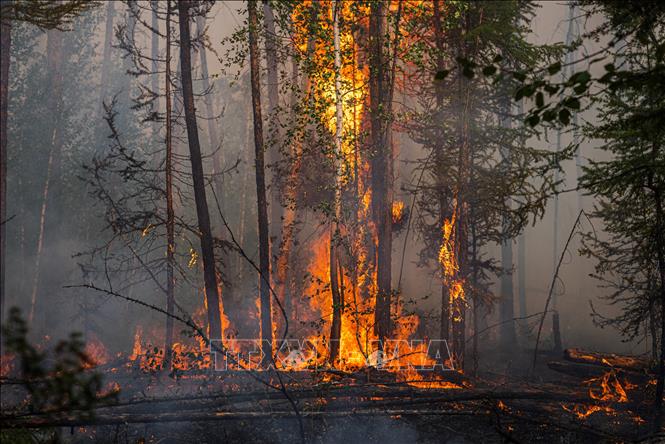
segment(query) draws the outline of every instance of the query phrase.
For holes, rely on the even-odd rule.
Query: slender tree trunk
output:
[[[519,316],[523,317],[527,316],[526,280],[526,234],[522,232],[518,238],[518,270],[519,312]]]
[[[502,274],[501,274],[499,316],[500,316],[500,341],[503,348],[510,351],[514,348],[516,341],[514,318],[513,258],[513,246],[512,239],[507,237],[507,231],[508,217],[504,215],[502,231],[503,240],[501,244],[501,262]],[[511,128],[511,98],[507,93],[501,111],[504,115],[499,117],[500,126],[508,130]],[[502,163],[502,167],[506,172],[510,168],[511,156],[510,147],[502,147],[501,151]],[[505,204],[510,209],[510,198],[507,198]]]
[[[207,117],[207,126],[209,149],[213,157],[213,168],[214,182],[216,185],[216,192],[218,196],[222,196],[221,179],[218,175],[222,172],[221,161],[221,152],[216,152],[220,149],[216,125],[213,108],[212,95],[209,78],[206,48],[202,46],[199,51],[201,70],[201,75],[203,87],[204,101]],[[200,15],[197,19],[197,28],[200,35],[205,31],[205,18]]]
[[[654,427],[657,432],[662,425],[663,421],[663,399],[665,391],[665,233],[665,212],[663,208],[663,195],[659,184],[653,187],[654,194],[656,219],[655,222],[656,244],[659,280],[660,318],[660,326],[661,330],[660,345],[660,352],[656,390],[655,409],[656,414]],[[658,157],[659,145],[655,144],[653,151],[654,162]],[[653,174],[651,180],[653,183]]]
[[[5,287],[5,268],[6,246],[6,220],[7,218],[6,207],[7,202],[6,197],[7,193],[6,189],[7,183],[6,179],[7,167],[7,139],[9,68],[10,62],[11,36],[11,21],[8,19],[3,19],[0,23],[0,134],[0,247],[0,322],[4,321]]]
[[[62,93],[63,32],[50,29],[47,33],[47,70],[49,74],[48,103],[48,113],[53,117],[51,123],[49,156],[40,212],[40,219],[35,268],[31,298],[31,303],[29,315],[29,324],[33,321],[36,311],[42,268],[45,232],[48,212],[51,201],[50,190],[54,177],[59,177],[59,159],[62,147],[62,137],[61,118],[63,110]]]
[[[445,180],[443,177],[446,173],[443,160],[444,154],[444,148],[441,142],[443,138],[442,133],[437,138],[436,151],[435,155],[437,172],[442,178],[437,179],[442,190],[439,197],[439,216],[442,229],[446,219],[448,203],[445,194],[443,192]],[[440,0],[433,0],[433,22],[435,34],[435,43],[437,51],[437,68],[440,72],[445,69],[445,43],[441,19]],[[447,341],[450,339],[450,317],[451,313],[450,300],[450,293],[445,279],[442,279],[441,294],[441,302],[440,339]],[[435,84],[436,90],[436,98],[437,112],[441,114],[444,103],[445,88],[442,81]],[[441,356],[443,356],[443,350],[440,350]]]
[[[375,313],[375,331],[380,341],[389,338],[392,327],[391,311],[392,221],[392,200],[393,162],[391,149],[389,123],[391,104],[389,100],[390,95],[385,53],[386,13],[384,2],[372,2],[370,8],[369,30],[370,40],[369,84],[370,94],[370,134],[372,157],[371,167],[372,197],[372,210],[377,237],[377,289]]]
[[[154,94],[158,94],[159,86],[159,76],[158,71],[159,65],[158,61],[159,53],[159,36],[156,32],[152,32],[151,52],[152,64],[152,83],[151,87]],[[159,25],[158,14],[159,2],[155,0],[151,0],[152,16],[152,21],[151,25],[154,30],[159,30]],[[159,129],[159,124],[156,118],[152,123],[153,140],[158,137]],[[154,99],[152,106],[152,111],[156,113],[159,111],[159,103],[158,99]],[[167,28],[166,33],[170,32]]]
[[[201,242],[201,256],[203,261],[206,303],[208,312],[209,335],[211,339],[222,339],[221,310],[222,305],[218,287],[215,266],[214,250],[208,206],[206,198],[205,181],[203,170],[195,107],[192,81],[190,23],[189,11],[191,6],[191,0],[180,0],[178,4],[180,36],[180,57],[183,100],[193,179],[194,191]]]
[[[335,99],[336,110],[335,137],[335,149],[333,155],[334,183],[334,212],[330,229],[330,278],[332,298],[332,309],[333,313],[330,338],[330,364],[334,365],[339,356],[342,318],[344,307],[343,295],[340,291],[338,267],[340,269],[337,251],[340,235],[341,215],[341,182],[343,154],[342,149],[343,123],[343,108],[341,88],[341,60],[340,37],[340,17],[341,11],[340,4],[337,0],[333,0],[332,5],[333,21],[334,55]]]
[[[108,90],[109,77],[111,68],[111,62],[112,40],[114,32],[113,26],[115,11],[115,2],[109,1],[107,6],[104,41],[100,90],[100,95],[98,107],[98,121],[103,122],[104,108],[103,104],[104,104]],[[100,123],[100,128],[98,132],[97,140],[101,142],[102,138],[100,133],[104,130],[105,126]]]
[[[254,129],[256,178],[259,243],[259,262],[260,274],[259,278],[262,346],[263,364],[269,364],[272,359],[272,343],[273,339],[270,285],[270,255],[269,232],[265,183],[264,149],[261,102],[260,81],[260,66],[257,35],[259,27],[256,0],[248,0],[249,28],[249,50]]]
[[[283,304],[288,317],[291,318],[292,312],[291,275],[291,265],[292,249],[296,232],[296,225],[298,218],[298,201],[297,203],[299,174],[301,169],[302,149],[301,143],[296,137],[292,145],[292,161],[288,179],[285,184],[285,196],[286,206],[284,211],[283,230],[277,264],[277,280],[279,284],[279,298]],[[298,81],[299,71],[297,59],[292,58],[292,82],[294,86],[291,102],[293,113],[292,122],[296,122],[296,102],[298,98],[295,87]],[[304,75],[302,91],[309,91],[309,83],[308,76]]]
[[[167,313],[172,316],[174,311],[175,297],[175,278],[174,274],[175,252],[175,244],[173,192],[173,159],[172,126],[171,67],[171,0],[167,0],[166,9],[166,31],[165,90],[166,155],[165,170],[166,179],[167,231]],[[167,316],[166,321],[165,350],[164,360],[166,369],[170,369],[172,358],[173,332],[173,320],[171,316]]]
[[[278,59],[275,20],[272,8],[267,0],[263,0],[265,49],[266,57],[269,127],[268,132],[272,144],[267,148],[268,164],[274,168],[279,160],[279,149],[282,139],[281,129],[277,117],[279,101]],[[281,185],[279,181],[279,176],[274,169],[273,173],[269,175],[270,193],[270,220],[271,236],[274,245],[279,245],[282,228],[282,221],[283,211],[280,198]]]

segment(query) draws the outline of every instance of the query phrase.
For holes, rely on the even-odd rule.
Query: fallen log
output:
[[[584,379],[600,378],[613,368],[611,367],[584,363],[561,361],[551,361],[546,365],[551,369],[557,372]],[[616,369],[616,375],[622,379],[626,379],[630,382],[636,384],[645,384],[653,377],[643,372],[632,371],[625,369]]]
[[[229,420],[272,420],[277,418],[288,419],[297,419],[292,411],[250,412],[207,412],[200,412],[147,414],[125,414],[97,415],[91,418],[84,418],[73,416],[51,417],[30,416],[8,419],[0,418],[0,429],[21,428],[71,427],[96,425],[110,425],[136,423],[192,422],[218,421]],[[364,416],[417,416],[434,415],[479,416],[489,414],[484,410],[415,410],[402,409],[398,410],[356,410],[334,411],[301,411],[300,415],[304,418],[322,418]]]
[[[609,368],[617,368],[639,372],[650,371],[650,364],[648,360],[640,357],[621,355],[606,353],[602,353],[573,348],[569,348],[564,351],[564,356],[565,360],[578,363],[594,365]]]

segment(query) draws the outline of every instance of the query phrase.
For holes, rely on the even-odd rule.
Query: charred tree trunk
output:
[[[175,278],[174,274],[175,254],[175,234],[174,229],[175,221],[173,199],[173,155],[172,132],[171,61],[171,0],[167,0],[166,25],[165,89],[166,153],[165,171],[166,179],[166,190],[167,218],[166,222],[167,234],[167,305],[167,314],[173,315],[175,300]],[[166,320],[164,367],[168,370],[171,365],[173,338],[173,317],[167,315]]]
[[[377,238],[377,290],[375,312],[375,332],[380,340],[387,340],[392,328],[391,312],[392,218],[391,211],[392,204],[393,162],[390,138],[390,112],[391,108],[388,75],[385,44],[386,24],[386,10],[383,2],[372,2],[370,8],[369,31],[369,51],[370,131],[372,202],[372,211]]]
[[[653,191],[656,220],[655,221],[656,248],[660,290],[659,288],[660,310],[660,327],[661,331],[660,344],[660,352],[656,390],[655,409],[655,430],[657,431],[663,421],[663,397],[665,393],[665,233],[665,213],[663,207],[663,193],[660,185],[653,185],[653,172],[649,181]],[[659,144],[655,143],[652,151],[654,162],[656,162],[660,148]]]
[[[192,169],[194,192],[201,243],[201,254],[204,271],[205,293],[208,316],[209,335],[211,339],[222,339],[221,309],[221,299],[218,289],[215,265],[214,251],[209,212],[206,197],[205,185],[194,100],[192,81],[190,23],[189,11],[192,3],[188,0],[180,0],[178,4],[180,36],[180,57],[183,99],[186,125]]]
[[[0,322],[4,321],[5,287],[6,220],[7,219],[6,208],[6,197],[7,147],[8,96],[10,55],[11,43],[11,21],[6,18],[1,20],[0,25],[0,138]]]
[[[260,84],[260,72],[258,44],[258,29],[257,0],[249,0],[248,4],[249,26],[249,42],[250,68],[254,129],[255,157],[259,243],[259,262],[260,274],[259,278],[260,298],[261,330],[263,365],[269,364],[272,359],[272,343],[273,337],[270,286],[270,255],[269,234],[265,180],[264,149]]]
[[[435,43],[437,51],[437,70],[442,71],[446,68],[444,59],[445,43],[441,19],[440,3],[439,0],[433,0],[433,26],[435,34]],[[440,339],[447,341],[450,339],[450,317],[451,313],[450,300],[450,293],[447,285],[444,279],[442,279],[441,293],[440,328]],[[442,230],[447,216],[448,203],[444,191],[444,179],[439,179],[439,186],[441,189],[439,196],[439,215]],[[442,134],[437,137],[436,153],[434,157],[437,161],[436,166],[438,175],[444,176],[446,172],[444,170],[445,167],[442,159],[444,154],[444,147],[440,142],[443,136]],[[443,107],[445,97],[444,96],[445,92],[443,82],[437,82],[435,86],[436,88],[436,98],[437,112],[441,112]],[[443,356],[443,349],[440,354]],[[442,119],[443,115],[438,117]]]
[[[334,210],[330,232],[330,278],[332,298],[332,307],[333,313],[330,338],[330,362],[333,366],[339,355],[342,318],[344,307],[343,293],[340,292],[339,273],[340,266],[337,252],[340,235],[340,228],[342,212],[341,207],[342,144],[343,128],[343,109],[341,87],[341,58],[339,21],[341,12],[339,2],[335,0],[332,2],[333,24],[334,55],[335,99],[336,112],[335,133],[335,147],[333,155],[334,185],[334,201],[333,206]]]
[[[270,190],[270,225],[273,244],[278,245],[280,241],[283,212],[280,199],[281,184],[279,182],[279,176],[275,169],[279,160],[279,148],[281,144],[281,129],[277,117],[279,102],[279,90],[277,46],[275,20],[272,8],[267,0],[263,1],[265,47],[267,75],[268,109],[268,132],[271,143],[267,150],[268,160],[268,165],[273,168],[273,175],[269,176]]]
[[[63,35],[61,31],[49,30],[47,34],[47,71],[49,75],[48,102],[47,106],[48,112],[52,117],[51,126],[49,130],[50,142],[49,155],[41,205],[35,267],[29,316],[29,324],[34,320],[39,290],[42,268],[45,232],[49,205],[52,199],[50,190],[53,180],[59,176],[59,169],[62,144],[62,137],[61,118],[63,110],[62,89]]]

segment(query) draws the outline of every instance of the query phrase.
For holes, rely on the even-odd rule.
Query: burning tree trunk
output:
[[[267,149],[268,159],[268,165],[275,167],[279,157],[279,148],[281,140],[280,126],[277,120],[277,114],[279,103],[279,91],[278,68],[276,31],[274,14],[269,2],[265,0],[263,2],[265,48],[266,58],[269,125],[268,132],[272,145]],[[270,226],[272,230],[272,237],[275,243],[280,243],[282,208],[280,201],[280,195],[279,178],[277,174],[273,174],[270,180],[271,185],[270,202]]]
[[[4,321],[4,312],[5,294],[4,290],[5,278],[6,225],[6,184],[7,156],[7,131],[8,109],[8,82],[10,59],[11,37],[11,21],[6,18],[2,18],[0,24],[0,137],[0,321]]]
[[[249,0],[248,4],[249,26],[249,50],[254,129],[256,178],[259,243],[259,262],[260,274],[259,278],[260,298],[261,332],[261,346],[264,366],[272,360],[272,320],[270,286],[270,256],[269,233],[265,184],[264,149],[261,103],[259,54],[258,49],[258,21],[256,0]]]
[[[50,142],[49,155],[40,211],[39,231],[37,244],[36,259],[29,316],[29,322],[32,323],[36,310],[37,300],[41,275],[47,212],[52,199],[51,189],[53,178],[59,176],[59,168],[62,145],[62,137],[61,118],[63,110],[62,95],[62,89],[63,35],[61,31],[55,30],[49,30],[47,34],[47,71],[49,75],[49,97],[47,106],[48,112],[52,117],[51,126],[49,130]]]
[[[343,110],[341,91],[341,64],[340,41],[340,6],[338,1],[334,0],[332,4],[334,45],[335,102],[336,111],[335,132],[335,147],[333,155],[334,183],[334,212],[330,232],[330,277],[333,313],[330,338],[330,362],[333,366],[338,357],[340,346],[342,315],[344,308],[344,295],[340,293],[339,276],[340,267],[336,243],[339,242],[341,218],[342,214],[341,207],[342,152]]]
[[[170,368],[173,339],[173,319],[174,305],[175,277],[174,279],[175,247],[173,192],[173,155],[172,132],[171,69],[171,1],[167,0],[166,23],[166,31],[165,90],[166,108],[165,112],[166,128],[166,160],[165,164],[167,217],[166,223],[167,235],[167,305],[166,330],[165,335],[164,368]]]
[[[391,329],[391,306],[392,206],[393,162],[390,138],[390,120],[391,103],[389,99],[391,86],[388,77],[385,43],[386,23],[386,14],[384,2],[372,2],[370,7],[369,36],[370,137],[372,198],[372,210],[377,240],[377,288],[375,312],[375,332],[380,340],[384,340],[389,336]]]
[[[201,255],[203,263],[205,287],[205,295],[208,314],[209,333],[210,339],[222,339],[221,312],[220,314],[221,300],[218,288],[215,267],[214,251],[210,223],[210,219],[206,197],[205,184],[194,102],[192,79],[190,30],[189,25],[189,14],[191,2],[187,0],[180,0],[178,4],[180,36],[180,59],[184,108],[192,171],[194,192],[201,243]]]

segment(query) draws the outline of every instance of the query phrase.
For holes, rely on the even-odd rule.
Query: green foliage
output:
[[[71,333],[69,339],[58,342],[52,356],[43,351],[39,351],[28,339],[28,327],[19,309],[14,307],[10,309],[7,321],[3,328],[3,334],[6,352],[14,355],[20,364],[21,377],[30,396],[29,407],[30,411],[42,411],[55,410],[76,411],[85,417],[92,417],[96,406],[116,398],[118,391],[113,391],[102,394],[102,378],[100,374],[87,370],[94,364],[85,352],[85,344],[82,340],[80,333]]]
[[[3,19],[14,21],[20,21],[29,23],[43,29],[59,29],[63,30],[72,24],[73,19],[82,14],[89,9],[98,6],[102,2],[87,0],[69,0],[56,2],[51,0],[4,0],[0,6],[0,14]]]

